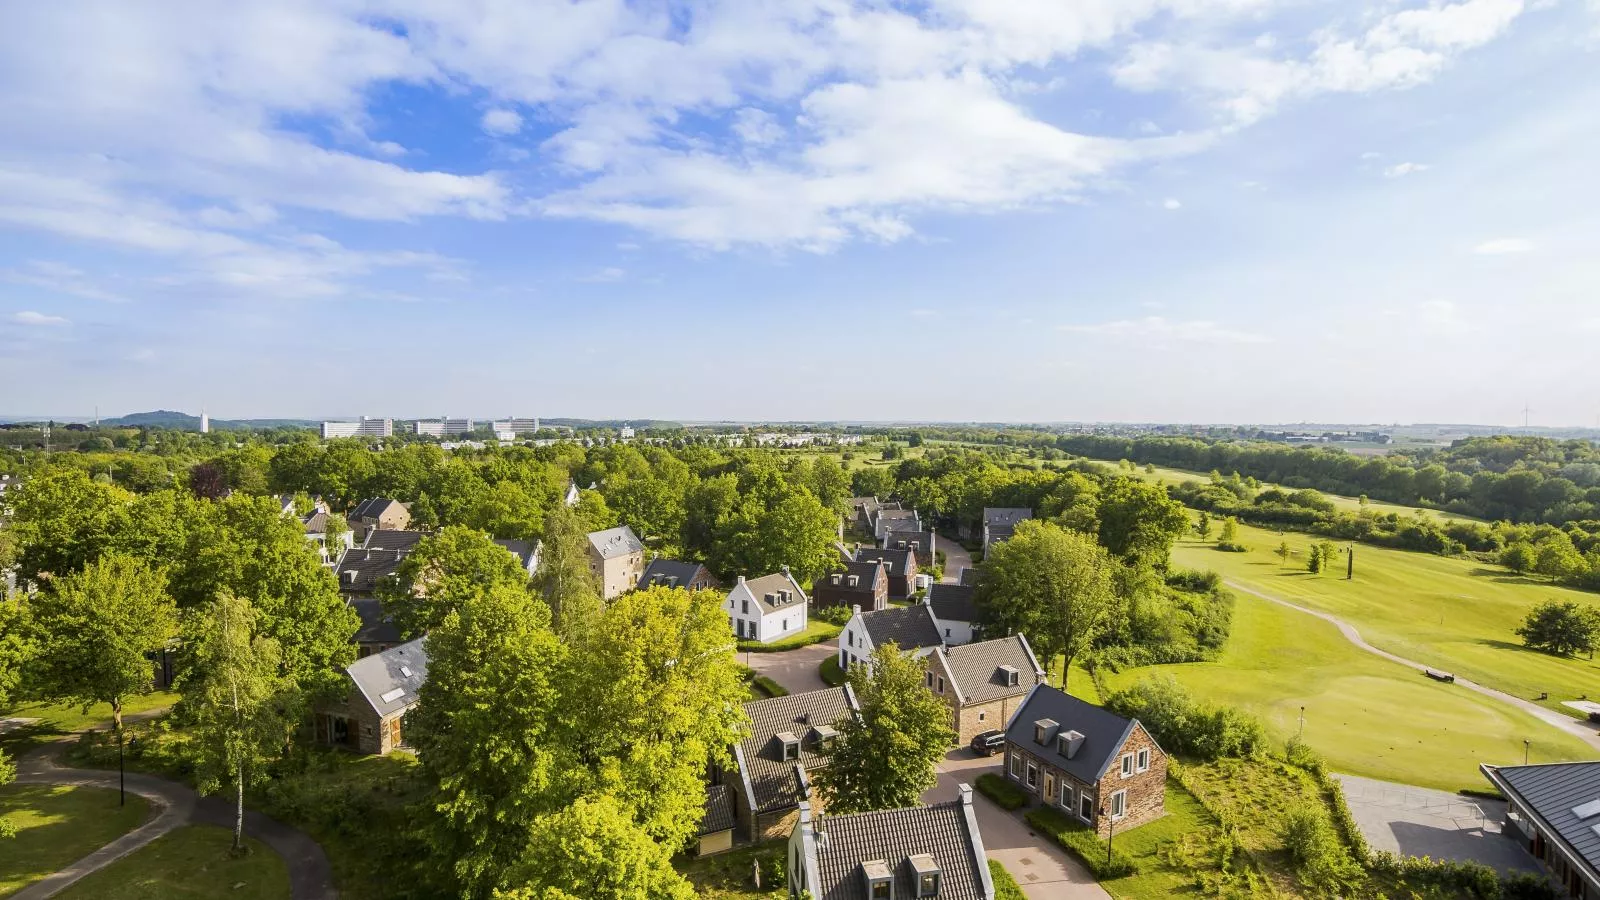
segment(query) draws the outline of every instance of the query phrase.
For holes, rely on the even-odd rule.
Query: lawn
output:
[[[1600,662],[1586,658],[1562,658],[1524,649],[1513,632],[1530,609],[1542,600],[1572,600],[1588,606],[1600,606],[1600,597],[1517,576],[1505,570],[1464,558],[1451,558],[1357,544],[1355,550],[1355,580],[1346,582],[1344,558],[1341,554],[1332,571],[1316,577],[1304,571],[1308,545],[1318,538],[1294,532],[1281,533],[1240,525],[1239,540],[1251,550],[1246,553],[1223,553],[1196,541],[1182,541],[1172,554],[1175,565],[1216,571],[1238,584],[1303,606],[1335,615],[1355,626],[1367,641],[1382,649],[1533,701],[1542,691],[1551,695],[1542,705],[1567,714],[1576,714],[1559,702],[1583,697],[1600,698]],[[1294,552],[1287,566],[1272,552],[1285,540]]]
[[[764,880],[765,888],[757,889],[751,884],[754,862],[759,859],[762,863],[764,879],[772,871],[781,871],[785,863],[786,841],[779,840],[756,845],[745,846],[709,857],[682,857],[674,862],[675,868],[689,880],[702,900],[780,900],[788,895],[779,876],[776,887]]]
[[[1107,676],[1113,690],[1150,676],[1171,675],[1200,697],[1240,707],[1260,716],[1273,736],[1284,740],[1295,733],[1303,706],[1306,741],[1326,758],[1335,771],[1448,790],[1482,786],[1477,764],[1521,762],[1524,738],[1531,740],[1531,758],[1537,762],[1593,758],[1585,744],[1515,709],[1459,687],[1430,681],[1413,669],[1372,656],[1348,643],[1332,624],[1243,593],[1235,606],[1233,632],[1216,661],[1129,669]]]
[[[1444,521],[1482,521],[1471,517],[1438,510],[1426,509],[1370,499],[1364,508],[1359,498],[1321,492],[1340,512],[1360,512],[1363,508],[1382,514],[1394,513],[1404,516],[1420,511]],[[1145,466],[1137,466],[1128,473],[1141,479],[1175,485],[1194,480],[1209,481],[1210,474],[1155,466],[1153,472],[1147,471]],[[1281,487],[1273,484],[1262,483],[1263,488]],[[1295,488],[1282,488],[1288,492]],[[1115,466],[1114,462],[1108,464]]]
[[[79,705],[61,704],[27,703],[15,705],[0,712],[0,718],[37,718],[39,722],[16,728],[0,735],[0,750],[11,756],[19,756],[30,748],[58,736],[92,728],[111,729],[112,716],[109,704],[95,704],[86,711]],[[133,697],[124,702],[124,716],[165,709],[177,701],[177,693],[158,691],[147,695]]]
[[[232,832],[225,828],[207,825],[192,825],[178,828],[128,856],[85,878],[55,896],[64,900],[166,900],[170,898],[203,898],[226,897],[238,900],[276,900],[290,898],[289,875],[283,859],[265,845],[247,837],[248,854],[238,858],[231,857]]]
[[[1115,849],[1131,857],[1139,868],[1138,874],[1102,881],[1102,886],[1117,900],[1149,900],[1177,896],[1200,896],[1204,893],[1196,884],[1196,873],[1217,870],[1216,862],[1206,857],[1205,848],[1217,822],[1194,797],[1175,783],[1169,782],[1165,802],[1166,815],[1155,821],[1120,834],[1114,834],[1112,840]],[[1168,852],[1175,843],[1178,852]]]
[[[126,806],[118,806],[118,792],[94,788],[51,785],[13,784],[0,788],[0,815],[18,830],[14,838],[0,838],[0,897],[7,896],[81,858],[143,823],[150,811],[144,798],[129,794]]]

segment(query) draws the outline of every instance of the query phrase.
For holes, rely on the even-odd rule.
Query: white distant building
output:
[[[391,437],[393,433],[393,420],[386,418],[369,418],[364,416],[357,422],[344,422],[326,421],[321,424],[321,435],[323,439],[360,436],[375,437]]]
[[[464,435],[474,431],[474,422],[469,418],[443,418],[442,423],[442,430],[444,435]]]
[[[619,438],[623,440],[632,439],[635,435],[635,431],[632,427],[626,426],[622,426],[619,430]]]
[[[443,422],[439,420],[419,420],[413,423],[413,430],[416,435],[440,437],[444,436]]]
[[[208,414],[203,407],[200,419],[200,433],[209,433],[210,427]]]
[[[535,432],[539,429],[539,418],[511,418],[504,420],[491,421],[491,428],[496,432],[510,432],[514,434],[530,433]]]

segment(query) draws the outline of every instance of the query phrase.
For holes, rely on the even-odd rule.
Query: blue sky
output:
[[[561,2],[557,0],[245,0],[231,4],[61,0],[0,11],[0,414],[207,408],[214,416],[455,415],[803,419],[1518,422],[1526,402],[1536,424],[1596,424],[1600,404],[1600,0],[1042,0]]]

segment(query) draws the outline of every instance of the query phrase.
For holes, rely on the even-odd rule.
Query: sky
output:
[[[217,2],[56,0],[0,6],[0,414],[109,415],[165,407],[221,418],[474,415],[660,419],[1260,422],[1474,422],[1597,425],[1600,407],[1600,0],[668,0],[237,0]]]

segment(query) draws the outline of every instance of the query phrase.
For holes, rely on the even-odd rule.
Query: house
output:
[[[975,599],[975,587],[964,584],[936,583],[929,586],[926,596],[946,645],[966,644],[974,640],[979,630],[979,619]]]
[[[358,541],[364,541],[368,533],[375,530],[404,530],[410,525],[410,513],[406,506],[392,499],[376,498],[361,501],[346,518],[353,531],[358,532]]]
[[[695,850],[697,856],[711,855],[731,849],[737,824],[734,812],[733,792],[728,784],[707,784],[706,789],[706,799],[698,829],[698,841]]]
[[[882,547],[886,549],[903,550],[911,550],[915,555],[918,566],[931,569],[936,561],[936,535],[933,531],[909,530],[890,530],[882,536]]]
[[[415,640],[357,660],[345,669],[350,683],[345,699],[320,709],[315,716],[316,739],[320,743],[366,754],[383,755],[404,746],[403,717],[417,703],[417,690],[426,678],[427,662],[423,638]]]
[[[570,481],[563,501],[567,507],[575,507],[579,502],[581,498],[580,491],[575,481]]]
[[[983,553],[987,556],[993,544],[1010,538],[1019,522],[1033,518],[1033,510],[1029,508],[992,508],[986,507],[983,512]]]
[[[647,565],[637,585],[640,590],[651,586],[680,587],[692,591],[707,589],[714,589],[720,586],[717,580],[705,566],[699,563],[685,562],[658,558]]]
[[[361,549],[383,550],[404,553],[410,553],[425,539],[429,536],[426,532],[411,530],[375,530],[368,533],[361,545]]]
[[[328,545],[328,535],[331,513],[318,509],[299,519],[307,540],[316,546],[326,565],[335,560],[344,552],[355,546],[355,533],[347,528],[340,533],[333,548]]]
[[[494,538],[493,542],[507,550],[518,559],[520,565],[530,578],[534,575],[538,568],[542,546],[541,542],[533,542],[517,539]]]
[[[943,645],[939,630],[929,607],[923,604],[904,607],[894,607],[873,611],[864,611],[857,607],[838,638],[840,668],[848,669],[852,665],[866,662],[876,647],[893,641],[902,652],[914,653],[920,656]]]
[[[889,599],[908,599],[915,595],[918,566],[914,551],[909,550],[861,547],[855,550],[854,562],[879,562],[884,565],[889,581]]]
[[[1041,804],[1053,805],[1094,829],[1104,839],[1113,828],[1131,828],[1163,816],[1167,757],[1142,724],[1071,696],[1043,682],[1032,689],[1013,714],[1006,729],[1005,773]]]
[[[808,773],[827,765],[828,758],[822,751],[837,734],[837,722],[859,712],[859,704],[848,685],[744,703],[744,709],[750,722],[750,733],[733,748],[734,770],[713,773],[713,784],[725,784],[730,788],[739,835],[745,840],[756,841],[780,838],[790,833],[798,817],[800,804],[812,799]]]
[[[1508,799],[1504,834],[1520,843],[1562,887],[1562,893],[1578,900],[1600,899],[1600,762],[1582,762],[1505,766],[1480,765],[1481,772]]]
[[[920,806],[835,816],[820,814],[811,803],[802,804],[788,841],[787,880],[791,899],[806,896],[819,900],[915,900],[919,898],[944,898],[948,900],[992,900],[996,897],[969,785],[959,784],[957,800]]]
[[[808,599],[785,565],[780,572],[749,580],[741,575],[723,605],[735,634],[741,639],[769,643],[804,631],[808,625]]]
[[[851,510],[850,521],[854,528],[864,534],[871,534],[873,530],[873,521],[881,502],[876,496],[850,497],[847,502]]]
[[[1046,680],[1046,675],[1023,635],[1018,635],[982,642],[942,647],[924,657],[926,686],[951,707],[953,726],[963,747],[980,732],[1004,729],[1013,713],[1032,689]]]
[[[629,526],[625,525],[588,534],[591,571],[602,580],[602,598],[609,600],[635,587],[644,571],[644,546]]]
[[[358,659],[385,651],[402,643],[402,636],[388,615],[379,599],[373,596],[349,597],[346,604],[356,612],[360,620],[360,624],[353,638],[358,648]]]
[[[396,574],[401,563],[409,552],[409,548],[403,550],[361,547],[349,549],[342,554],[335,566],[340,593],[348,599],[375,596],[377,585]]]
[[[858,607],[868,610],[880,610],[888,607],[888,572],[881,563],[875,561],[859,562],[845,562],[844,570],[820,577],[813,582],[812,603],[816,608],[841,607]]]
[[[923,531],[921,521],[916,511],[897,508],[892,509],[885,507],[879,510],[874,520],[873,536],[879,539],[891,531]]]

